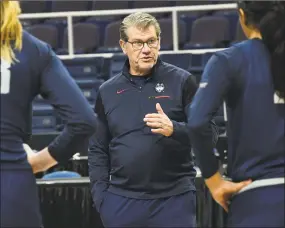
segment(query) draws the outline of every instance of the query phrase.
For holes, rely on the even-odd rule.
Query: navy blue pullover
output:
[[[88,139],[95,132],[95,123],[96,119],[93,111],[86,99],[59,59],[47,44],[42,42],[26,32],[23,32],[23,47],[21,51],[15,53],[18,62],[9,66],[5,61],[1,60],[1,142],[0,146],[1,156],[1,164],[9,164],[4,167],[10,167],[14,164],[21,164],[28,165],[25,152],[22,144],[28,142],[31,136],[31,128],[32,100],[39,94],[51,104],[56,110],[62,119],[67,123],[62,133],[53,141],[47,146],[51,155],[58,161],[65,161],[81,149]]]
[[[254,39],[245,41],[213,55],[207,64],[204,71],[200,85],[191,107],[190,112],[191,114],[188,120],[191,131],[191,141],[204,178],[211,177],[218,169],[217,159],[212,155],[211,130],[209,121],[221,105],[224,99],[227,103],[228,115],[228,175],[235,181],[240,181],[250,179],[254,180],[259,179],[277,177],[284,177],[285,138],[284,129],[284,104],[277,102],[270,69],[270,57],[266,47],[260,39]]]
[[[98,115],[99,121],[98,130],[92,138],[92,142],[89,153],[89,170],[92,188],[92,193],[95,205],[99,205],[105,190],[121,195],[132,198],[148,199],[162,197],[166,197],[195,189],[194,180],[196,174],[192,159],[189,132],[186,124],[189,106],[197,88],[192,76],[189,72],[159,60],[148,77],[135,80],[138,76],[130,76],[128,59],[122,72],[106,82],[100,87],[94,112]],[[169,137],[153,133],[143,120],[145,115],[149,113],[156,113],[156,103],[160,103],[167,116],[172,120],[174,127],[173,135]]]

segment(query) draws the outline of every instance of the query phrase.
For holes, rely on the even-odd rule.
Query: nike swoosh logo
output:
[[[117,94],[120,94],[126,91],[127,90],[129,89],[123,89],[121,90],[117,90]]]

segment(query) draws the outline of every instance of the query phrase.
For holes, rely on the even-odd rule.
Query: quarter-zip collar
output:
[[[147,81],[151,80],[155,82],[159,80],[160,75],[157,73],[159,68],[163,63],[161,59],[160,60],[159,56],[156,63],[149,74],[148,78],[145,80]],[[124,77],[126,77],[129,81],[133,83],[132,78],[133,77],[129,72],[130,68],[129,59],[127,58],[123,67],[122,73]],[[138,77],[140,77],[139,75]]]

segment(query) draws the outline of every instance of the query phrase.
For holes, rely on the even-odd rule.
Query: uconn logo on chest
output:
[[[163,92],[165,89],[165,87],[163,83],[157,83],[155,87],[155,91],[159,93]]]

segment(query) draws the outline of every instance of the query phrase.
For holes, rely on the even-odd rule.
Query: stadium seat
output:
[[[43,41],[47,43],[55,50],[59,47],[59,39],[58,41],[59,36],[57,27],[53,26],[54,25],[40,24],[36,24],[38,25],[33,25],[25,29],[34,36]]]
[[[77,23],[73,25],[74,45],[74,52],[79,54],[88,53],[93,53],[98,48],[99,44],[99,38],[100,34],[97,26],[93,24],[85,23]],[[57,53],[60,54],[67,54],[68,52],[68,33],[67,28],[64,33],[63,44],[63,49],[58,51]]]
[[[230,39],[231,40],[233,40],[235,38],[236,28],[238,20],[238,14],[237,10],[221,10],[223,11],[218,11],[213,14],[216,16],[221,16],[226,18],[229,22]]]
[[[87,1],[81,0],[83,1],[52,1],[51,7],[51,11],[54,12],[61,12],[80,11],[87,11],[89,10],[91,5],[91,1]],[[67,23],[67,18],[65,17],[63,18],[55,18],[49,19],[49,22],[58,23]],[[85,17],[73,17],[73,22],[76,23],[82,20]]]
[[[119,44],[120,37],[119,30],[120,25],[121,21],[110,22],[106,27],[104,37],[104,43],[102,47],[99,47],[97,51],[100,52],[122,52],[121,48]]]
[[[202,54],[194,54],[190,55],[190,62],[189,69],[187,69],[191,72],[201,74],[203,71],[205,66],[212,55],[212,53],[206,53]],[[199,79],[198,80],[199,82]]]
[[[229,41],[230,37],[229,36],[229,21],[225,18],[217,16],[206,16],[199,18],[193,22],[191,34],[191,40],[184,47],[184,49],[199,48],[213,48],[223,44],[223,42],[228,41]]]
[[[182,12],[178,12],[179,17],[184,17],[182,18],[189,17],[200,17],[208,13],[208,11],[184,11]],[[212,1],[176,1],[176,6],[192,6],[199,5],[212,4]]]
[[[124,9],[128,9],[130,1],[104,1],[96,0],[92,2],[92,9],[90,10],[96,10],[94,11],[101,10],[113,10]],[[104,15],[100,16],[97,16],[91,17],[87,20],[96,21],[105,20],[109,21],[109,22],[113,20],[117,20],[122,18],[122,15]]]
[[[126,60],[126,56],[124,55],[115,55],[111,58],[109,72],[109,76],[110,78],[114,76],[120,72],[121,72],[122,69]]]
[[[133,8],[147,8],[164,7],[169,7],[171,3],[170,1],[133,1]],[[149,13],[152,15],[157,18],[164,17],[166,17],[170,15],[172,13]]]
[[[232,44],[234,44],[248,39],[247,38],[245,35],[239,22],[237,22],[236,29],[236,31],[234,39],[232,42]]]
[[[164,19],[159,19],[158,22],[160,23],[161,31],[161,50],[168,50],[172,49],[173,45],[173,37],[172,28],[173,28],[172,24],[172,20],[171,18],[167,19],[163,18]],[[178,36],[179,46],[182,48],[186,40],[186,24],[184,21],[180,20],[178,20]]]
[[[162,61],[172,64],[185,70],[187,70],[189,69],[191,56],[190,54],[161,54],[160,57]]]
[[[46,12],[48,8],[47,6],[47,2],[45,1],[19,1],[20,3],[22,13],[26,14],[27,13],[39,13]],[[44,21],[44,19],[21,19],[21,21],[24,27],[27,27],[31,25],[40,23]]]
[[[44,179],[59,179],[76,178],[80,178],[81,176],[81,175],[75,172],[71,171],[57,171],[50,173],[46,174],[41,178]]]
[[[105,81],[101,79],[85,80],[87,79],[77,79],[76,82],[80,88],[82,92],[85,97],[89,102],[90,104],[94,104],[94,103],[96,99],[99,88],[103,83]]]
[[[56,117],[53,110],[52,106],[45,104],[33,104],[33,108],[32,127],[34,131],[34,129],[41,130],[52,130],[54,131],[56,127],[56,121],[57,123]]]
[[[67,60],[63,60],[63,62],[66,67],[71,75],[74,79],[90,79],[101,78],[101,72],[103,67],[104,59],[103,57],[98,57],[94,58],[82,58]]]

